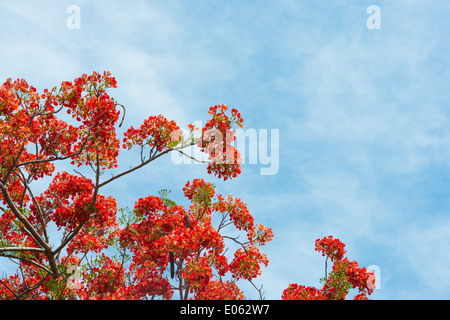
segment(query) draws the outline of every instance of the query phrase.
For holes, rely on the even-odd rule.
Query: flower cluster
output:
[[[234,130],[232,130],[232,125],[235,124],[242,128],[243,119],[240,114],[236,109],[232,109],[230,118],[225,112],[229,109],[227,105],[215,105],[214,107],[210,107],[209,114],[213,115],[212,119],[208,120],[202,130],[202,139],[198,144],[202,151],[208,154],[209,158],[212,162],[207,167],[208,173],[212,173],[225,180],[236,177],[241,173],[241,160],[239,151],[234,147],[233,142],[235,141]]]
[[[194,204],[202,206],[206,203],[210,203],[210,202],[213,197],[215,193],[214,185],[211,183],[207,183],[202,179],[194,179],[191,183],[189,180],[183,188],[184,193],[185,197],[191,201]]]
[[[182,274],[186,284],[190,287],[191,292],[198,291],[202,291],[208,284],[213,275],[209,260],[207,256],[203,256],[197,259],[192,259],[186,263],[186,265]]]
[[[119,118],[120,111],[116,109],[116,105],[112,98],[107,94],[106,90],[110,88],[116,88],[116,82],[115,78],[111,76],[109,72],[105,72],[101,75],[95,72],[91,75],[84,75],[76,79],[73,84],[66,82],[62,85],[62,92],[58,97],[59,101],[67,107],[67,112],[73,116],[71,117],[82,123],[78,128],[79,136],[81,140],[75,147],[81,147],[82,141],[86,141],[86,151],[77,156],[71,158],[79,165],[97,163],[106,168],[113,168],[117,167],[117,159],[120,142],[116,137],[115,126]],[[98,161],[95,156],[99,157]]]
[[[243,300],[244,296],[243,292],[239,289],[235,282],[211,280],[203,290],[195,293],[194,299],[197,300]]]
[[[330,258],[332,262],[333,261],[337,260],[341,260],[346,252],[345,248],[345,244],[343,243],[338,239],[333,239],[332,235],[321,239],[317,239],[315,243],[315,250],[321,252],[322,256],[326,256]]]
[[[34,179],[51,174],[55,168],[48,165],[52,160],[70,157],[73,164],[82,165],[98,165],[104,168],[115,168],[119,147],[119,141],[116,137],[115,127],[120,111],[116,110],[116,105],[112,98],[106,93],[107,89],[116,87],[116,81],[107,71],[102,74],[95,72],[90,75],[84,74],[72,82],[64,80],[59,89],[56,87],[51,90],[45,89],[43,94],[39,95],[34,87],[28,85],[24,79],[13,81],[9,78],[0,88],[0,147],[1,151],[0,162],[4,162],[9,158],[14,157],[16,166],[26,163],[25,170],[35,174]],[[77,121],[78,125],[70,125],[65,121],[56,117],[57,113],[64,109]],[[30,143],[36,145],[31,154],[26,147]],[[4,167],[8,167],[8,163],[3,163]]]
[[[338,239],[334,239],[330,236],[321,239],[317,239],[315,243],[316,250],[329,258],[334,262],[332,270],[324,280],[324,284],[321,290],[314,287],[308,287],[295,284],[290,284],[283,292],[282,299],[287,300],[340,300],[345,299],[351,289],[357,288],[359,293],[353,298],[357,300],[366,300],[368,295],[372,294],[375,287],[375,278],[373,273],[368,271],[364,267],[360,267],[356,261],[351,261],[343,255],[347,252],[344,250],[345,245]]]
[[[123,143],[122,147],[130,149],[134,145],[144,146],[147,145],[151,148],[154,148],[154,152],[160,152],[169,147],[169,143],[174,141],[174,133],[180,129],[174,121],[170,121],[160,114],[159,116],[152,116],[145,120],[138,130],[131,126],[124,134]],[[179,140],[181,136],[177,135]]]
[[[100,229],[107,226],[111,226],[115,224],[116,204],[115,199],[98,194],[95,201],[93,197],[93,185],[91,180],[70,174],[66,172],[61,172],[56,175],[46,191],[40,196],[36,197],[41,208],[42,214],[55,223],[58,228],[66,227],[70,231],[87,220],[89,220],[88,224]],[[39,215],[36,205],[32,204],[30,207],[36,220]]]
[[[88,268],[83,272],[83,290],[78,291],[80,296],[84,299],[99,300],[108,299],[108,298],[112,299],[115,295],[119,295],[118,289],[124,285],[124,271],[119,262],[114,261],[110,258],[103,254],[97,258],[96,263]]]
[[[19,108],[20,102],[19,98],[15,94],[15,90],[20,88],[24,91],[28,89],[28,85],[24,79],[18,80],[13,83],[10,77],[0,88],[0,116],[10,116],[13,112]]]
[[[170,270],[171,276],[176,277],[183,285],[178,290],[191,293],[198,298],[226,296],[232,298],[241,298],[241,293],[234,282],[240,279],[252,280],[261,274],[261,265],[267,266],[268,260],[266,256],[260,252],[257,246],[264,244],[272,239],[272,230],[263,226],[255,226],[252,218],[243,202],[230,196],[226,200],[220,195],[215,195],[215,190],[213,185],[200,178],[187,182],[183,189],[185,196],[191,203],[189,210],[158,197],[151,196],[137,200],[133,211],[140,217],[139,221],[122,230],[119,235],[120,241],[132,254],[132,268],[139,271],[144,264],[148,270],[164,278],[164,273]],[[221,225],[215,227],[212,222],[214,214],[218,214],[234,222],[236,229],[246,231],[250,241],[245,246],[245,250],[237,249],[233,258],[230,262],[225,255],[225,238],[219,231],[227,224],[224,218]],[[226,285],[226,292],[213,292],[220,288],[213,278],[214,273],[219,278],[230,274],[234,280]],[[133,285],[142,286],[139,280]],[[174,292],[161,291],[168,295]],[[158,290],[153,290],[153,294],[157,295]]]
[[[157,156],[157,152],[166,152],[171,151],[175,148],[197,144],[201,151],[207,154],[210,161],[207,167],[207,172],[225,180],[237,177],[241,172],[240,164],[241,160],[238,150],[234,147],[235,135],[232,127],[235,125],[242,127],[243,118],[239,112],[234,107],[231,111],[231,115],[227,114],[228,106],[224,105],[216,105],[209,109],[208,113],[213,117],[206,122],[202,130],[202,134],[200,139],[194,139],[193,132],[200,129],[191,124],[188,124],[189,131],[190,136],[187,140],[183,140],[183,132],[174,120],[170,121],[161,115],[148,117],[136,130],[132,125],[124,134],[122,147],[125,149],[130,149],[134,146],[147,147],[150,149],[150,158]]]
[[[237,279],[237,280],[242,279],[251,280],[255,278],[261,274],[261,263],[266,267],[269,261],[266,255],[261,253],[257,247],[253,246],[249,246],[244,249],[246,250],[239,249],[235,252],[233,260],[230,265],[230,269],[233,273],[233,277]]]
[[[284,290],[282,294],[282,300],[323,300],[323,297],[321,293],[317,288],[304,286],[302,285],[294,284],[290,284],[287,289]]]
[[[67,250],[69,254],[76,253],[99,252],[103,249],[107,248],[108,244],[115,234],[117,225],[116,220],[116,215],[117,209],[116,200],[112,197],[106,197],[101,194],[97,194],[94,201],[92,181],[88,179],[68,174],[67,172],[63,172],[56,175],[46,191],[36,198],[39,208],[34,202],[30,206],[30,215],[29,220],[34,226],[39,226],[43,218],[47,224],[51,221],[60,229],[64,228],[66,233],[71,232],[81,225],[83,226],[68,245]]]

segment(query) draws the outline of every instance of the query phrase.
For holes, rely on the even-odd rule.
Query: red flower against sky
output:
[[[107,71],[100,73],[84,74],[73,81],[63,81],[60,86],[39,93],[23,79],[5,81],[0,89],[0,257],[18,262],[18,273],[0,280],[0,299],[69,299],[75,296],[84,299],[171,299],[177,290],[180,299],[244,299],[240,281],[252,281],[259,276],[269,260],[261,248],[273,239],[272,229],[256,223],[246,203],[236,196],[217,194],[215,185],[202,179],[189,180],[182,189],[189,206],[183,206],[167,198],[167,192],[158,196],[150,195],[137,199],[132,210],[117,209],[116,198],[102,194],[103,188],[122,177],[140,169],[163,155],[196,145],[208,156],[207,172],[223,180],[235,178],[241,173],[240,154],[234,146],[235,134],[233,127],[243,127],[243,119],[238,110],[223,104],[210,107],[208,113],[210,118],[201,130],[201,139],[193,139],[193,132],[200,129],[188,123],[187,139],[177,124],[161,115],[147,117],[137,129],[132,126],[125,130],[122,142],[117,138],[116,131],[121,112],[126,109],[109,95],[108,90],[117,87],[116,79]],[[360,291],[355,298],[364,299],[374,291],[374,276],[345,257],[344,243],[330,236],[316,241],[316,249],[334,263],[322,289],[291,284],[282,294],[282,299],[342,299],[351,287]],[[140,148],[140,163],[121,172],[103,173],[117,168],[119,151],[125,152],[133,148]],[[32,183],[45,178],[49,180],[40,194],[33,192]],[[55,172],[55,164],[65,162],[72,170]],[[77,286],[73,285],[72,266],[76,266]],[[56,228],[59,238],[55,240],[50,233],[50,228]],[[107,256],[105,251],[114,248],[117,256]]]
[[[342,258],[346,252],[345,248],[345,244],[343,243],[338,239],[333,239],[332,235],[321,239],[317,239],[315,243],[315,250],[321,252],[323,256],[327,256],[328,257],[333,261],[342,259]]]
[[[357,300],[366,300],[368,295],[372,294],[375,287],[375,277],[373,273],[368,271],[363,267],[359,267],[357,261],[349,261],[344,255],[346,252],[344,248],[345,244],[338,239],[334,239],[331,235],[315,241],[315,250],[320,252],[325,256],[334,262],[332,270],[323,280],[324,284],[322,289],[311,287],[307,287],[296,284],[290,284],[283,292],[282,299],[287,300],[341,300],[345,299],[351,289],[357,288],[359,293],[353,298]]]

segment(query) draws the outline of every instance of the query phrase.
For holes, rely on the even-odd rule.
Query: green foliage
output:
[[[171,190],[163,189],[158,191],[158,196],[159,194],[160,199],[164,201],[164,203],[167,207],[176,206],[176,202],[170,199],[168,199],[168,196],[171,192]]]
[[[118,218],[118,223],[124,227],[128,227],[141,221],[143,217],[137,211],[133,210],[131,210],[127,207],[125,208],[120,208],[117,210],[121,213],[120,214]]]
[[[347,295],[352,287],[352,285],[349,281],[349,279],[345,268],[334,268],[329,274],[327,278],[320,278],[320,282],[325,284],[326,282],[327,287],[335,289],[334,297],[335,295],[335,299],[344,299]]]

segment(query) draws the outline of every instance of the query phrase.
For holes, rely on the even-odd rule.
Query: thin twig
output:
[[[252,280],[249,280],[249,281],[258,292],[260,297],[260,300],[264,300],[264,297],[262,291],[263,285],[260,285],[262,286],[258,289],[255,284],[254,284]]]
[[[124,111],[121,122],[120,121],[119,127],[121,127],[123,123],[125,117],[126,111],[125,107],[121,104],[117,103],[115,104],[118,105],[122,107]]]
[[[197,162],[202,163],[209,164],[214,162],[209,161],[199,160],[192,156],[188,155],[182,151],[180,150],[174,150],[177,151],[187,157]]]

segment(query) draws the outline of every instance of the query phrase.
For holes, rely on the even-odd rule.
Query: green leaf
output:
[[[159,196],[166,206],[171,207],[176,205],[176,202],[170,199],[168,199],[168,195],[170,194],[171,190],[163,189],[159,191],[158,192]]]
[[[165,199],[164,202],[165,205],[169,207],[176,206],[176,202],[173,201],[169,199]]]
[[[166,144],[171,148],[174,148],[175,147],[183,141],[179,140],[177,141],[170,141]]]
[[[167,199],[167,196],[170,194],[171,190],[163,189],[159,190],[158,193],[159,197],[163,200]]]

